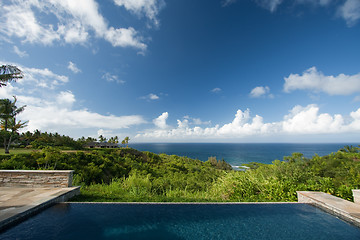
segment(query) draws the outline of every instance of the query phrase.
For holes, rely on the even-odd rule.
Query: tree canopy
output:
[[[15,81],[18,79],[19,79],[23,78],[23,74],[21,70],[18,67],[10,65],[2,65],[0,68],[0,87],[5,86],[6,86],[8,82]]]
[[[9,153],[9,148],[15,135],[17,135],[17,131],[21,128],[25,127],[25,126],[27,122],[16,121],[16,116],[24,110],[26,106],[18,107],[16,105],[17,100],[15,96],[14,97],[14,102],[9,99],[0,99],[0,110],[1,128],[1,132],[3,140],[4,145],[5,153]]]

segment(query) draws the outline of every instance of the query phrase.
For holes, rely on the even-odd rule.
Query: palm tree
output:
[[[9,153],[9,148],[13,137],[15,133],[17,133],[18,129],[23,128],[26,124],[28,122],[22,123],[20,122],[22,121],[16,122],[16,116],[24,110],[26,106],[23,106],[19,108],[15,105],[17,101],[16,97],[14,95],[14,101],[12,102],[11,100],[7,99],[0,99],[0,112],[1,126],[1,130],[3,134],[5,153]]]
[[[125,137],[123,141],[124,141],[124,142],[127,146],[125,147],[128,147],[128,144],[130,139],[127,135],[127,137]]]
[[[106,137],[105,137],[101,135],[99,137],[99,142],[106,142]]]
[[[9,65],[2,65],[0,68],[0,87],[5,86],[8,82],[15,81],[18,79],[19,79],[23,78],[23,74],[21,70],[15,66]]]
[[[343,146],[345,147],[339,150],[339,151],[343,152],[354,153],[358,153],[360,149],[357,147],[355,147],[351,145],[349,146],[350,145],[345,145],[347,146]]]

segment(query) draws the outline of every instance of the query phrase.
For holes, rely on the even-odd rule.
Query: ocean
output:
[[[352,145],[357,147],[359,143],[352,144],[346,143],[313,143],[309,144],[289,143],[138,143],[136,144],[130,144],[129,146],[140,151],[148,151],[156,153],[165,153],[169,155],[173,155],[186,156],[190,158],[206,161],[211,156],[215,156],[218,160],[223,159],[233,166],[239,166],[251,162],[270,164],[277,159],[282,161],[284,156],[289,156],[294,152],[299,152],[310,158],[316,154],[322,156],[335,152],[347,145]]]

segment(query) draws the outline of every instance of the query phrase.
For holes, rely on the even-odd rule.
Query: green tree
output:
[[[349,145],[351,146],[347,145],[345,146],[341,149],[338,151],[352,153],[357,153],[359,152],[359,148],[357,147],[355,147],[351,145]]]
[[[0,112],[1,126],[1,130],[3,137],[3,141],[4,145],[5,153],[9,154],[9,148],[14,136],[16,135],[18,130],[21,128],[25,127],[25,126],[27,122],[21,123],[21,121],[17,122],[16,120],[16,116],[24,110],[26,106],[23,106],[19,108],[16,105],[17,100],[15,96],[14,97],[14,101],[12,102],[11,100],[7,99],[0,99]]]
[[[9,65],[2,65],[0,68],[0,87],[5,86],[8,82],[15,81],[18,79],[23,78],[23,74],[21,70],[15,66]]]
[[[105,142],[107,140],[106,137],[105,137],[102,135],[100,135],[99,138],[99,142]]]
[[[128,147],[128,143],[129,143],[130,138],[127,136],[126,136],[123,141],[122,144],[125,144],[127,145],[126,147]],[[125,143],[123,143],[123,142],[124,142]]]

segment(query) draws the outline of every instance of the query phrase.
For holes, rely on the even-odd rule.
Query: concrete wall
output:
[[[0,170],[0,187],[12,187],[14,186],[23,187],[72,187],[73,170]]]

